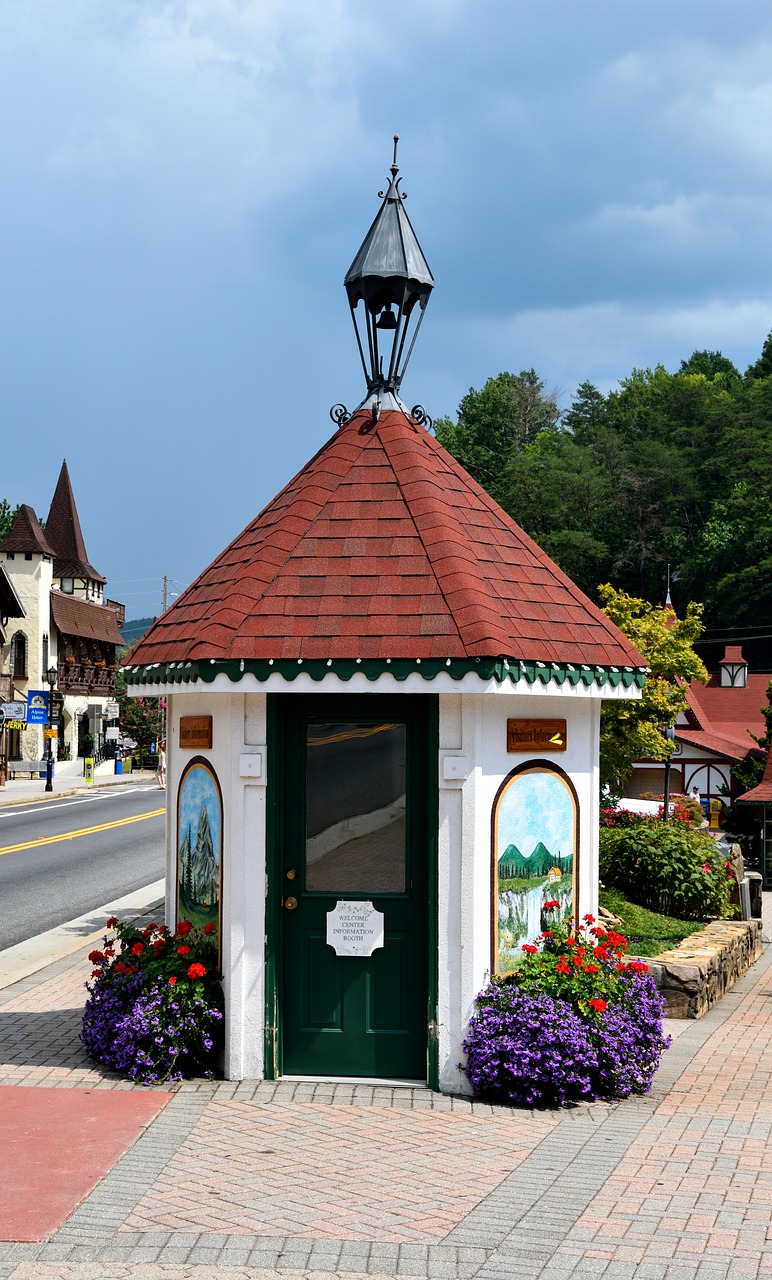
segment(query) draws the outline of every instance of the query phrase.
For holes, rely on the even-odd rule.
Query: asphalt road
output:
[[[50,801],[0,809],[0,951],[162,878],[165,873],[165,795],[152,784],[126,784],[81,796],[63,796]]]

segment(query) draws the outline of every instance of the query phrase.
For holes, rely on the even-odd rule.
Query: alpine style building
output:
[[[31,694],[49,691],[49,673],[55,672],[52,721],[57,731],[53,754],[61,760],[90,755],[102,745],[106,706],[115,694],[116,651],[122,644],[120,627],[124,619],[124,606],[105,598],[106,578],[91,565],[87,553],[66,461],[60,473],[44,529],[32,508],[23,503],[6,538],[0,544],[0,565],[19,607],[6,625],[2,659],[9,701],[28,704]],[[43,725],[28,723],[26,727],[5,730],[5,750],[9,761],[38,760],[44,756]]]

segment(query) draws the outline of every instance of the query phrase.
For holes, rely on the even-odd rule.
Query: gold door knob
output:
[[[286,909],[291,911],[296,909],[298,904],[296,898],[292,897],[287,897],[284,904]]]
[[[290,869],[286,871],[286,878],[291,881],[296,878],[297,873],[295,869]]]

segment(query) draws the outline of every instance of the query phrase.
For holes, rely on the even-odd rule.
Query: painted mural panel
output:
[[[177,920],[188,918],[197,929],[214,922],[218,928],[218,956],[221,936],[222,825],[223,821],[221,793],[216,775],[205,758],[196,758],[189,763],[181,779],[178,795],[177,851]]]
[[[576,910],[578,808],[574,787],[563,771],[553,767],[530,764],[514,770],[503,783],[494,802],[493,825],[493,971],[500,974],[512,971],[522,954],[522,945],[535,939],[548,924],[543,909],[545,900],[559,901],[561,919],[571,918]]]

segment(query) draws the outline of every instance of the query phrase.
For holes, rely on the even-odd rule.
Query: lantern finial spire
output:
[[[434,280],[404,207],[405,194],[399,190],[397,156],[398,135],[394,135],[394,149],[390,183],[387,190],[380,193],[382,204],[345,278],[345,284],[369,395],[390,391],[397,397],[427,302],[434,285]],[[358,326],[357,313],[359,302],[363,303],[364,322]],[[412,327],[412,335],[406,350],[408,334]],[[415,312],[418,322],[410,325]]]

